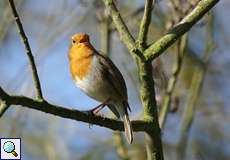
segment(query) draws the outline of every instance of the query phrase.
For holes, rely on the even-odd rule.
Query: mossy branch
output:
[[[152,63],[150,62],[142,62],[139,58],[138,65],[139,74],[140,82],[140,92],[141,100],[143,108],[143,118],[145,122],[149,122],[150,127],[151,129],[152,130],[145,135],[146,139],[146,146],[147,156],[148,160],[163,160],[163,152],[161,138],[161,133],[158,121],[158,117],[157,106],[155,97],[155,93],[154,82],[152,72]]]
[[[174,27],[164,36],[151,45],[145,50],[144,54],[147,60],[151,60],[150,61],[158,57],[159,56],[168,48],[179,38],[184,34],[190,30],[192,26],[196,23],[213,7],[220,1],[218,0],[201,0],[195,8],[178,24]]]
[[[75,110],[77,109],[69,109],[65,107],[60,106],[51,104],[45,101],[38,100],[23,96],[18,96],[8,95],[0,86],[0,99],[9,105],[16,105],[19,107],[24,107],[33,109],[47,113],[61,117],[78,121],[85,122],[90,124],[94,124],[103,127],[108,128],[113,130],[124,131],[123,122],[114,119],[106,118],[100,116],[96,116],[90,113],[90,112]],[[139,131],[147,131],[150,129],[148,123],[141,120],[135,120],[137,121],[132,121],[132,126],[134,131],[138,132]]]
[[[139,46],[141,49],[145,49],[146,46],[147,36],[148,31],[151,20],[151,12],[153,7],[153,3],[155,3],[155,0],[146,0],[145,4],[144,13],[144,14],[141,21],[140,26],[139,33],[137,41]]]
[[[116,6],[113,1],[114,0],[103,0],[104,3],[106,7],[110,13],[111,18],[112,16],[113,22],[117,30],[118,31],[122,42],[125,44],[129,51],[133,51],[135,48],[135,41],[128,28],[124,22],[119,12],[116,7]],[[134,52],[129,52],[132,53]]]

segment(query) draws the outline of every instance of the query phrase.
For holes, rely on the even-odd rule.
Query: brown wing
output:
[[[127,90],[125,82],[121,73],[118,69],[110,59],[98,53],[96,55],[98,58],[101,65],[102,70],[103,74],[108,81],[109,81],[112,86],[123,99],[125,101],[127,101]]]

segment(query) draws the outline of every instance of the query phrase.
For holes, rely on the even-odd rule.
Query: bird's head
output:
[[[84,33],[78,33],[74,35],[73,35],[71,39],[72,39],[72,45],[78,44],[81,43],[89,43],[89,35],[88,35]]]

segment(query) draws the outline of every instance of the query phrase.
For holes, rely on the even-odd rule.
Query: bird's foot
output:
[[[103,114],[99,114],[99,113],[108,103],[109,99],[105,101],[99,105],[95,107],[94,108],[87,111],[85,112],[87,112],[94,115],[98,115],[104,117],[104,115]]]

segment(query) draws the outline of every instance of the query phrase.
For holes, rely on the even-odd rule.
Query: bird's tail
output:
[[[125,135],[128,142],[131,144],[133,140],[133,132],[131,124],[127,110],[126,112],[128,114],[124,114],[122,117],[122,118],[124,122]]]
[[[119,118],[121,117],[122,121],[123,119],[124,125],[125,135],[128,142],[131,144],[133,140],[133,132],[131,123],[129,117],[127,108],[130,112],[131,110],[128,103],[124,101],[125,102],[121,103],[110,104],[109,107],[114,114],[115,114],[117,118]]]
[[[129,109],[131,111],[128,103],[127,102],[123,102],[122,111],[124,112],[120,113],[121,117],[123,120],[124,124],[125,134],[127,141],[131,144],[133,140],[133,132],[131,123],[129,117],[127,109]]]

